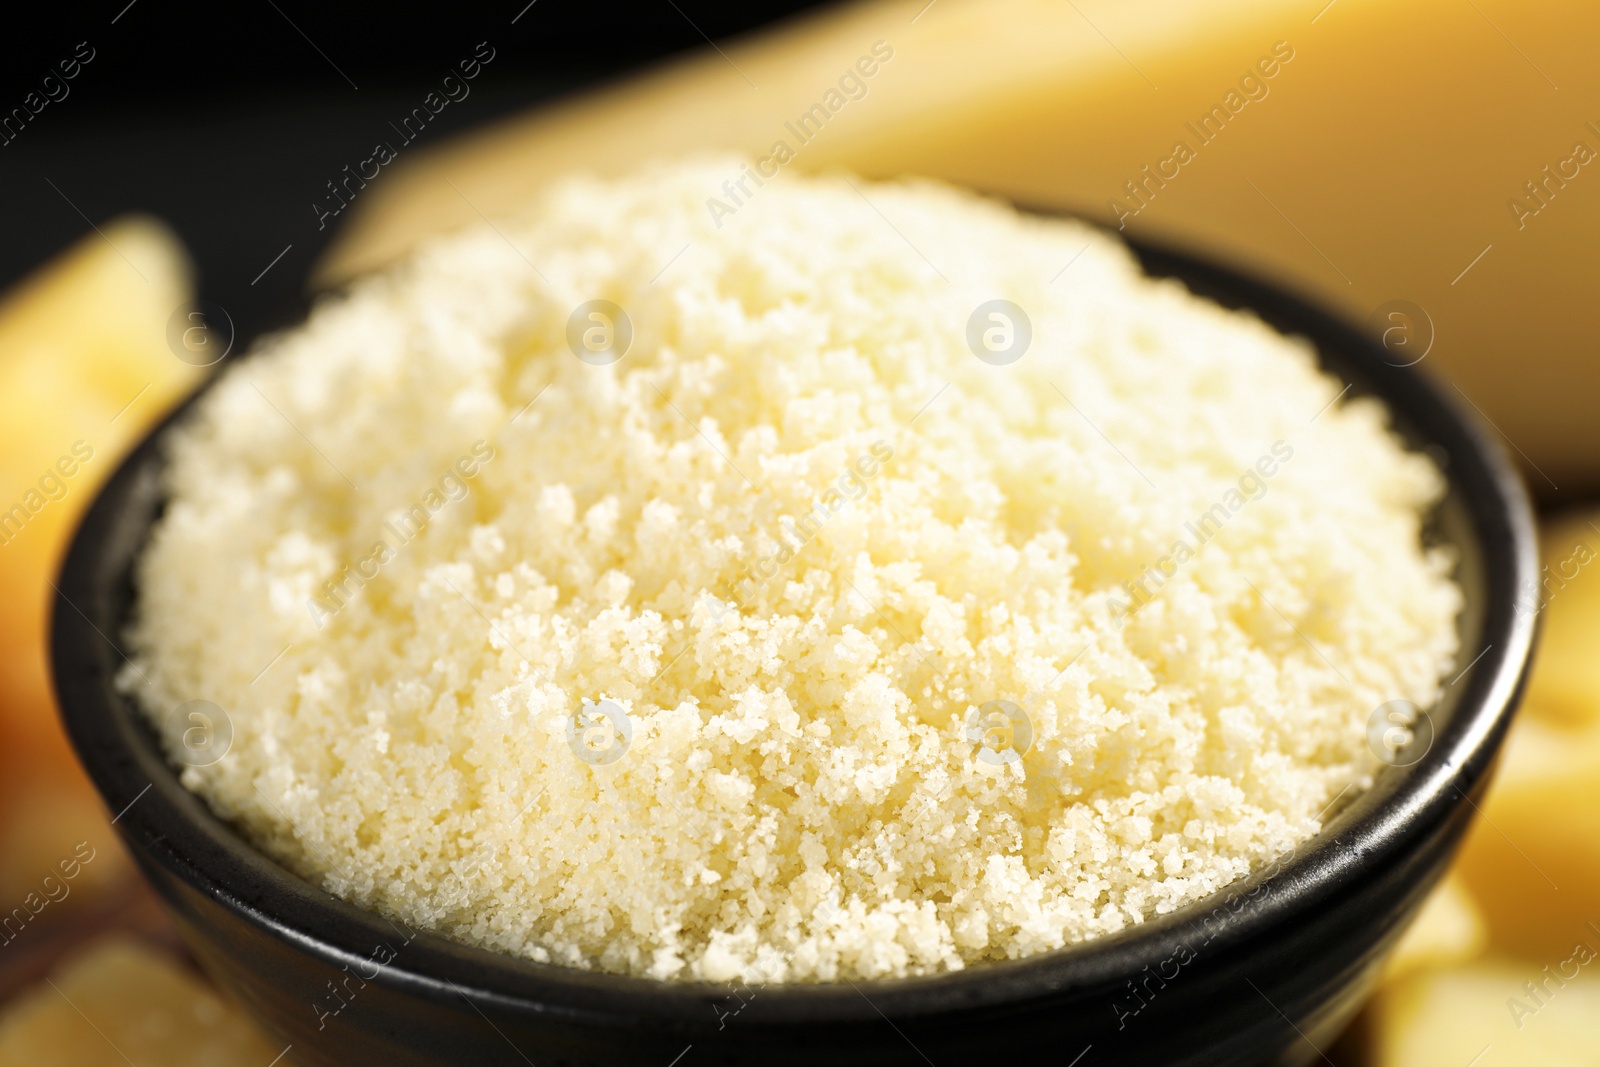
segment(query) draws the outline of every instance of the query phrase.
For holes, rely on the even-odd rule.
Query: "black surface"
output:
[[[1516,589],[1537,572],[1532,519],[1522,487],[1497,448],[1419,374],[1390,366],[1373,340],[1288,294],[1180,255],[1144,249],[1145,264],[1229,305],[1250,307],[1275,326],[1315,341],[1329,370],[1389,403],[1400,431],[1446,466],[1451,491],[1435,515],[1429,535],[1455,546],[1468,606],[1460,622],[1464,661],[1483,653],[1445,693],[1433,747],[1414,767],[1388,771],[1292,858],[1206,901],[1124,933],[1054,953],[933,978],[759,990],[734,1017],[728,989],[603,975],[533,964],[417,934],[336,901],[252,850],[179,785],[138,714],[112,688],[121,657],[104,635],[122,631],[132,597],[128,570],[159,508],[160,430],[127,460],[89,511],[64,565],[52,623],[55,678],[68,731],[134,855],[168,902],[197,957],[308,1064],[670,1064],[845,1064],[934,1063],[941,1067],[1032,1057],[1059,1064],[1284,1064],[1310,1062],[1357,1009],[1385,953],[1445,866],[1473,810],[1521,688],[1533,636],[1533,618],[1514,612]],[[316,1009],[348,965],[371,977],[337,1018],[321,1020]],[[1134,1016],[1128,982],[1194,953]],[[381,944],[397,955],[375,973],[367,962]]]
[[[334,227],[319,228],[312,202],[329,197],[325,184],[370,156],[376,140],[395,140],[388,123],[398,121],[483,41],[496,52],[463,99],[442,109],[412,147],[436,144],[451,132],[609,78],[815,5],[815,0],[773,0],[757,5],[720,0],[511,1],[503,4],[308,4],[303,0],[247,0],[236,5],[167,0],[112,0],[85,5],[36,5],[6,13],[0,29],[0,120],[21,106],[31,117],[0,136],[0,289],[112,217],[131,211],[150,212],[171,223],[195,256],[201,298],[228,310],[243,338],[286,323],[304,307],[303,281]],[[73,62],[81,42],[94,57],[64,81],[60,64]],[[28,111],[28,93],[48,101],[46,91],[60,98]],[[292,245],[258,282],[256,276]]]

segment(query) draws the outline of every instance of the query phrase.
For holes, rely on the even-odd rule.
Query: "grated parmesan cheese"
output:
[[[463,232],[335,298],[226,374],[172,439],[169,506],[140,564],[133,691],[162,729],[186,783],[272,857],[346,901],[462,941],[543,961],[665,979],[819,981],[926,974],[1045,951],[1123,929],[1214,892],[1318,831],[1323,808],[1380,766],[1365,742],[1368,716],[1388,700],[1431,706],[1457,649],[1451,558],[1421,545],[1420,524],[1444,485],[1431,461],[1403,449],[1377,402],[1345,399],[1306,345],[1142,273],[1112,238],[1071,221],[1043,220],[931,183],[875,184],[782,175],[716,221],[704,209],[738,161],[663,164],[625,181],[569,181],[520,218]],[[210,700],[232,728],[225,757],[195,761],[172,707]]]

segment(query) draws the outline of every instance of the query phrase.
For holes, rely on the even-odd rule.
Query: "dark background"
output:
[[[317,4],[304,0],[132,0],[96,0],[7,11],[0,35],[0,115],[8,114],[85,41],[94,51],[59,102],[48,103],[0,153],[0,289],[102,222],[134,209],[160,216],[181,235],[196,263],[201,297],[227,308],[242,338],[291,321],[304,310],[304,278],[336,226],[319,230],[312,202],[327,195],[325,183],[370,154],[373,145],[484,40],[496,51],[463,101],[446,106],[415,142],[422,149],[460,130],[682,52],[793,14],[816,0],[543,0],[480,4]]]

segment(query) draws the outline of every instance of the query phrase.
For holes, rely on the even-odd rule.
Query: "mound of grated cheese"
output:
[[[1305,344],[1143,274],[1115,239],[1070,221],[1044,220],[939,185],[782,176],[713,211],[739,160],[660,164],[623,181],[573,180],[531,201],[528,215],[442,239],[389,273],[364,280],[229,370],[172,439],[168,508],[139,564],[134,664],[122,681],[161,726],[186,784],[273,858],[354,905],[479,946],[555,963],[673,980],[819,981],[926,974],[1041,952],[1126,928],[1215,892],[1318,831],[1325,806],[1372,781],[1367,719],[1386,700],[1433,704],[1457,649],[1452,559],[1423,545],[1420,526],[1444,484],[1431,460],[1404,450],[1377,402],[1345,398]],[[196,760],[179,706],[196,699],[221,707],[233,736],[222,760]],[[1032,340],[1014,363],[980,359],[968,336],[1016,342],[982,307],[997,299],[1024,310]],[[632,340],[616,363],[578,355],[628,332],[592,300],[622,308]]]

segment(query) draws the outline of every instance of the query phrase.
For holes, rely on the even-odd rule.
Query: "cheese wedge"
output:
[[[277,1063],[284,1046],[268,1039],[238,1008],[196,977],[155,951],[129,939],[111,938],[98,944],[9,1005],[0,1021],[0,1067],[36,1067],[43,1064],[70,1064],[74,1067],[212,1067]]]
[[[1589,925],[1600,918],[1600,728],[1573,730],[1552,726],[1531,713],[1520,720],[1508,740],[1499,774],[1469,834],[1456,868],[1487,917],[1493,945],[1504,950],[1543,959],[1570,946],[1575,938],[1600,937]]]
[[[1385,990],[1374,1003],[1369,1015],[1373,1048],[1372,1067],[1586,1067],[1597,1062],[1597,1037],[1600,1033],[1600,937],[1593,936],[1539,962],[1496,959],[1463,968],[1421,973]]]
[[[310,210],[346,227],[317,276],[323,285],[383,264],[431,233],[514,211],[542,182],[575,169],[619,173],[653,157],[710,149],[738,150],[768,174],[845,167],[875,178],[914,174],[945,178],[1041,208],[1074,210],[1142,235],[1186,244],[1306,291],[1387,336],[1397,363],[1418,360],[1452,379],[1463,408],[1479,408],[1521,457],[1535,489],[1551,495],[1600,482],[1600,423],[1590,411],[1600,383],[1587,313],[1600,229],[1600,67],[1591,60],[1600,31],[1600,7],[1575,0],[1545,0],[1532,10],[1507,1],[1239,0],[872,0],[835,9],[493,126],[432,151],[406,150],[369,185],[357,178]],[[732,191],[707,188],[708,212],[760,191],[754,179],[730,165]]]
[[[1537,585],[1523,590],[1517,607],[1523,612],[1542,613],[1542,631],[1526,700],[1527,714],[1572,727],[1600,724],[1600,511],[1586,509],[1548,522],[1541,533],[1542,570]]]
[[[168,340],[170,320],[192,297],[187,256],[173,234],[153,219],[130,218],[104,224],[0,298],[0,587],[6,594],[0,604],[0,763],[8,780],[36,768],[41,757],[57,769],[72,766],[56,721],[46,668],[46,627],[56,566],[80,514],[125,451],[200,380],[201,368],[176,356]]]

